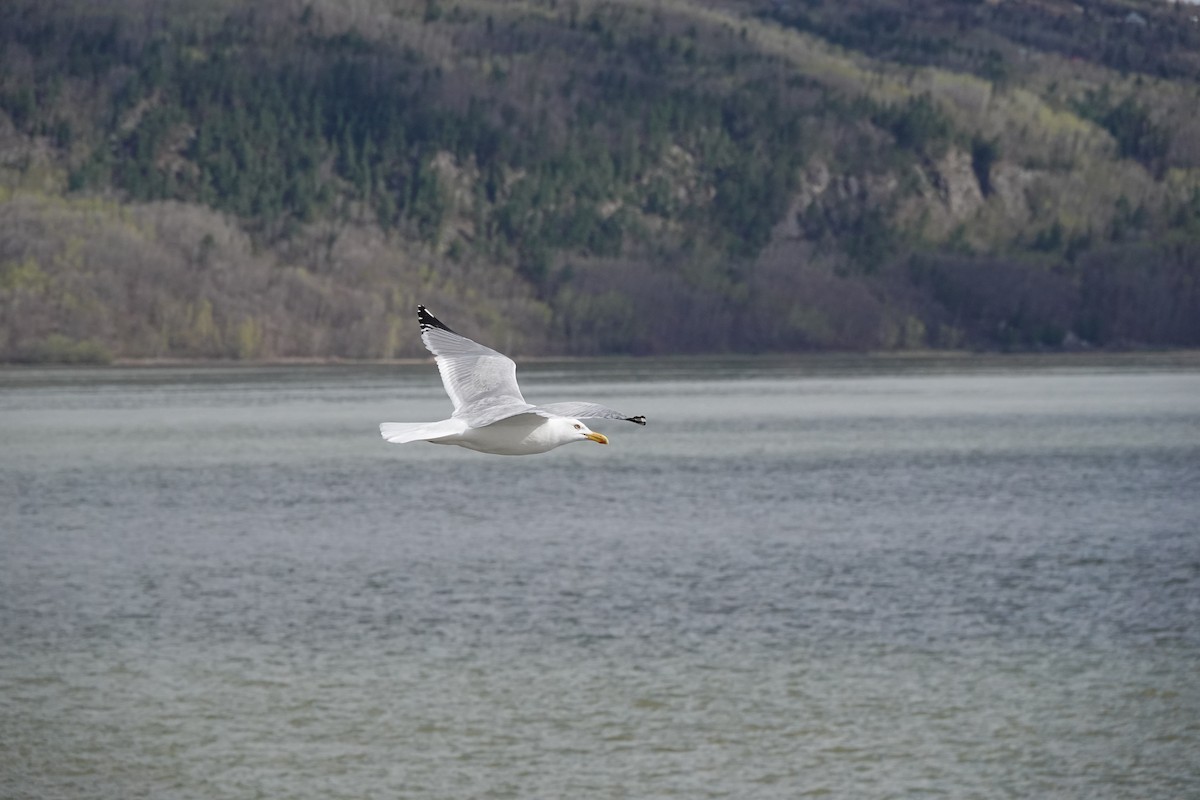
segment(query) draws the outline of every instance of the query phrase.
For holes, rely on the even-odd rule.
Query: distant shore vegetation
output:
[[[517,355],[561,355],[953,349],[1028,350],[1200,346],[1200,87],[1200,22],[1187,4],[1107,0],[1095,4],[783,0],[731,2],[281,0],[250,2],[13,0],[0,7],[0,361],[103,364],[114,359],[404,358],[421,355],[411,316],[420,301]]]

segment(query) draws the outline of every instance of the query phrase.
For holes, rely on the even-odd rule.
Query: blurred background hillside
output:
[[[0,6],[0,361],[104,361],[113,358],[391,358],[423,355],[413,316],[420,301],[465,333],[517,355],[640,354],[946,348],[1200,347],[1200,5],[1146,0],[743,0],[596,1],[390,0],[8,0]]]

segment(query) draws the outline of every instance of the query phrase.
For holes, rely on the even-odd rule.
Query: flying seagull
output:
[[[434,356],[446,391],[455,407],[450,419],[429,423],[381,423],[379,432],[386,441],[399,444],[418,441],[459,446],[485,453],[504,455],[526,455],[546,452],[561,445],[586,440],[608,445],[607,436],[591,431],[580,419],[613,419],[646,425],[645,416],[628,416],[595,403],[568,402],[533,405],[526,402],[516,381],[516,365],[509,357],[460,335],[435,318],[424,306],[417,307],[423,343]]]

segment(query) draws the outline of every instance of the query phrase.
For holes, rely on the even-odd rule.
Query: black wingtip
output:
[[[451,329],[435,317],[422,305],[418,305],[417,310],[418,320],[421,330],[424,331],[435,328],[447,331],[453,333]]]
[[[644,415],[637,415],[637,416],[626,418],[626,421],[629,421],[639,425],[646,426],[646,419]]]

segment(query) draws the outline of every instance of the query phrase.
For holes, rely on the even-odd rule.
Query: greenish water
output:
[[[1177,798],[1196,794],[1200,764],[1200,370],[1090,361],[1086,368],[1008,360],[885,362],[815,359],[572,362],[521,367],[529,400],[589,399],[649,417],[649,426],[607,425],[612,445],[574,444],[544,456],[509,459],[426,445],[386,446],[375,423],[440,419],[449,409],[432,366],[0,371],[0,798],[353,798],[980,797]]]

